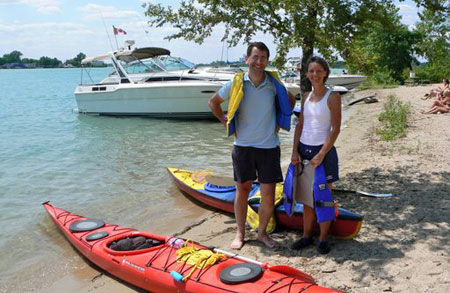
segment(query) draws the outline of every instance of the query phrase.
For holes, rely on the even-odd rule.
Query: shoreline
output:
[[[315,245],[302,251],[291,251],[288,246],[298,237],[298,231],[278,230],[272,234],[274,239],[281,244],[279,249],[268,249],[256,241],[256,233],[247,231],[246,242],[239,254],[259,261],[293,266],[313,276],[318,284],[348,292],[450,292],[450,276],[445,272],[450,270],[450,226],[448,217],[450,204],[450,174],[449,170],[450,158],[444,151],[450,144],[449,114],[435,115],[421,115],[418,111],[430,105],[431,101],[424,101],[419,98],[437,84],[432,85],[387,89],[365,90],[354,93],[354,98],[377,94],[378,103],[368,104],[362,102],[351,106],[348,120],[344,122],[336,145],[339,156],[341,180],[336,183],[336,188],[342,188],[395,194],[392,198],[374,198],[362,197],[352,194],[336,194],[335,199],[338,205],[365,216],[359,236],[351,240],[342,240],[331,237],[332,251],[327,255],[318,255]],[[179,236],[230,251],[229,246],[235,234],[235,222],[232,216],[209,211],[186,229],[177,228]],[[73,292],[143,292],[120,282],[89,265],[84,269],[68,275],[38,292],[59,292],[63,290]],[[410,102],[413,108],[407,136],[390,143],[379,141],[373,130],[379,125],[378,117],[389,94],[395,94],[402,102]],[[292,145],[282,145],[282,166],[284,171],[289,163]]]

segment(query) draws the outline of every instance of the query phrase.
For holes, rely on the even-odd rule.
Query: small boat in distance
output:
[[[366,80],[367,77],[363,75],[345,74],[336,74],[330,73],[326,83],[329,86],[337,86],[344,87],[349,90],[351,90],[357,87]],[[300,78],[297,73],[297,65],[301,62],[301,58],[297,57],[292,57],[287,60],[285,66],[285,70],[282,75],[285,81],[291,83],[299,84]]]
[[[82,65],[95,61],[111,60],[114,71],[99,82],[81,83],[76,87],[75,92],[77,107],[76,112],[81,113],[103,115],[140,115],[169,118],[214,118],[208,106],[208,101],[216,91],[220,89],[225,83],[232,79],[237,69],[209,68],[198,68],[192,63],[182,58],[170,56],[170,51],[164,48],[148,47],[133,49],[134,41],[128,41],[128,47],[98,56],[82,59]],[[287,87],[295,97],[299,91],[299,86],[294,84],[286,84]],[[227,108],[227,102],[222,107]]]

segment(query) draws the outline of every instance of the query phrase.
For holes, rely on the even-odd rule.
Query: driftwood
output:
[[[362,101],[364,101],[366,103],[372,103],[377,102],[379,101],[375,98],[376,94],[360,98],[350,102],[348,105],[350,106]]]

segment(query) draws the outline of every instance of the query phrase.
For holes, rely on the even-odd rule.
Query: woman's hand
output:
[[[311,160],[310,162],[314,168],[317,168],[322,162],[324,158],[324,155],[319,152],[319,153],[314,156]]]
[[[297,166],[301,161],[300,154],[299,156],[298,151],[293,151],[291,159],[291,163],[295,166]]]

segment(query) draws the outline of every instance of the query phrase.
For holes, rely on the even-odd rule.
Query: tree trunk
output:
[[[312,43],[309,47],[306,43],[302,48],[303,54],[301,62],[300,83],[301,95],[302,95],[306,92],[307,92],[311,91],[312,87],[312,86],[306,75],[308,69],[307,68],[306,64],[308,60],[312,55],[313,57],[313,48]]]
[[[316,38],[315,28],[318,26],[317,19],[317,14],[318,14],[316,9],[310,9],[308,13],[309,26],[308,31],[306,35],[303,40],[302,53],[301,69],[300,78],[300,83],[301,95],[312,90],[312,86],[306,75],[308,69],[306,66],[308,59],[313,56],[314,52],[314,46]]]

